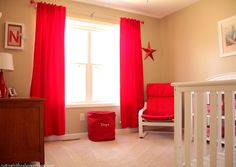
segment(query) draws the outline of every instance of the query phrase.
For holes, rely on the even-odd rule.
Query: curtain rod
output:
[[[84,14],[82,15],[90,16],[92,18],[96,18],[107,19],[105,17],[101,17],[95,16],[95,12],[94,11],[89,14]],[[34,0],[30,0],[30,4],[34,6],[36,9],[37,7],[37,2]],[[119,19],[122,17],[114,16],[114,18]],[[144,21],[140,20],[140,23],[143,24],[144,24]]]

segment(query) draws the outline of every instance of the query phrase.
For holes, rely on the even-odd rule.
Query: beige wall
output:
[[[8,52],[13,54],[14,66],[15,70],[12,72],[5,72],[5,78],[6,82],[9,87],[16,87],[17,93],[21,96],[28,96],[29,94],[32,71],[33,51],[34,44],[35,14],[35,9],[30,6],[26,0],[0,0],[0,12],[2,12],[2,16],[0,19],[0,51]],[[26,38],[24,41],[24,50],[4,49],[4,36],[5,22],[8,21],[20,23],[25,23]]]
[[[234,15],[236,15],[236,0],[201,0],[201,1],[193,5],[167,17],[161,20],[161,25],[163,50],[163,57],[167,57],[167,65],[166,78],[175,81],[187,81],[204,80],[211,76],[223,73],[236,71],[236,56],[220,58],[218,34],[218,21]]]
[[[35,22],[36,10],[29,4],[29,0],[0,0],[0,11],[4,15],[0,19],[0,51],[8,52],[13,54],[15,70],[12,72],[5,72],[5,78],[6,82],[9,87],[15,87],[19,96],[29,96],[30,87],[32,71],[33,53],[34,44]],[[161,71],[162,65],[161,61],[163,61],[160,55],[161,53],[160,38],[160,21],[156,19],[120,11],[75,2],[68,0],[46,0],[46,1],[66,6],[67,10],[67,16],[74,17],[85,20],[94,21],[115,23],[119,24],[119,17],[124,16],[138,19],[144,21],[145,23],[142,27],[142,42],[144,47],[146,47],[149,40],[153,48],[157,48],[157,51],[154,55],[156,60],[153,62],[152,60],[148,59],[144,61],[144,75],[145,83],[150,82],[156,82],[164,79],[164,76]],[[80,113],[87,113],[87,111],[96,110],[111,110],[117,112],[117,128],[120,127],[119,107],[98,107],[96,108],[68,108],[66,111],[66,133],[74,133],[87,131],[87,121],[80,121]],[[4,22],[9,21],[25,24],[25,34],[26,38],[24,41],[25,48],[21,50],[4,49]],[[96,12],[93,18],[89,17],[92,12]],[[159,57],[155,57],[158,53]]]
[[[144,76],[145,84],[149,82],[189,81],[192,80],[204,80],[210,76],[222,73],[236,71],[236,56],[221,58],[219,56],[218,35],[217,22],[221,20],[236,14],[236,0],[203,0],[191,6],[160,20],[152,18],[115,10],[78,3],[67,0],[47,0],[47,1],[63,5],[67,7],[67,16],[93,21],[98,21],[114,23],[119,23],[120,16],[130,17],[142,20],[146,23],[142,27],[142,41],[143,47],[147,46],[148,41],[151,41],[151,46],[157,50],[154,55],[155,61],[148,59],[144,61]],[[35,21],[35,9],[29,5],[28,0],[0,0],[0,12],[4,13],[0,21],[0,51],[11,52],[14,56],[15,71],[11,72],[5,72],[5,78],[8,86],[15,87],[20,96],[29,96],[30,86],[32,71],[34,41]],[[105,107],[101,108],[71,108],[66,110],[66,133],[74,133],[87,131],[87,121],[80,121],[80,113],[85,113],[92,110],[112,110],[117,112],[117,127],[120,127],[119,107]],[[4,49],[4,23],[7,21],[17,22],[25,24],[25,48],[22,50],[16,50]],[[95,11],[94,19],[87,16]]]

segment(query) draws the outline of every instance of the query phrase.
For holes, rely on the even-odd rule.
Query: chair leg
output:
[[[139,131],[139,138],[144,138],[146,136],[147,132],[141,131]]]
[[[143,128],[142,124],[141,127],[139,124],[139,137],[142,138],[144,137]]]
[[[143,127],[142,123],[142,119],[143,118],[139,119],[139,138],[144,138],[144,136],[146,135],[146,131],[145,133]]]
[[[148,132],[143,132],[140,134],[139,132],[139,138],[141,138],[141,139],[145,137],[147,133]]]

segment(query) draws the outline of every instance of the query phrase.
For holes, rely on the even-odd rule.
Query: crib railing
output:
[[[236,92],[236,80],[229,80],[225,81],[213,81],[201,82],[171,83],[175,88],[175,130],[174,134],[175,146],[175,167],[190,167],[194,166],[201,167],[231,167],[236,166],[236,160],[235,147],[236,143],[235,136],[235,130]]]

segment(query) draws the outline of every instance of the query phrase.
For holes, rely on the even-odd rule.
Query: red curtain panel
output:
[[[38,97],[45,98],[44,127],[44,136],[57,135],[63,135],[65,132],[65,82],[64,43],[65,21],[66,11],[65,7],[39,2],[37,5],[36,24],[35,43],[34,54],[33,73],[31,87],[31,97]]]
[[[133,128],[138,127],[138,111],[143,107],[144,99],[144,93],[143,72],[142,53],[141,42],[140,21],[134,19],[122,18],[120,20],[120,101],[121,123],[121,127],[124,128],[130,127]]]

